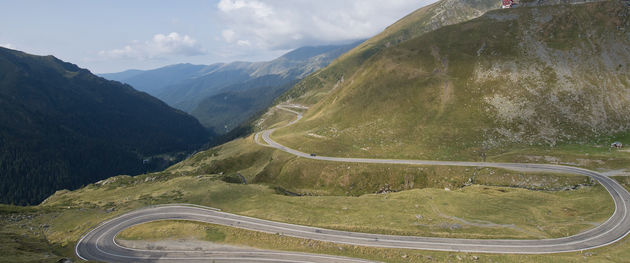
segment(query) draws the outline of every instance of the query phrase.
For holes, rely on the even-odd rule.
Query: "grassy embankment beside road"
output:
[[[397,234],[452,237],[485,238],[537,238],[565,236],[585,230],[606,219],[613,210],[612,202],[603,188],[597,186],[568,191],[535,191],[517,188],[475,185],[449,191],[434,188],[418,189],[386,194],[368,194],[357,197],[345,196],[308,196],[294,197],[277,194],[275,190],[263,185],[228,184],[220,180],[221,175],[206,175],[186,176],[162,174],[152,174],[135,177],[115,177],[100,185],[91,185],[73,192],[60,192],[40,206],[28,208],[3,207],[2,226],[3,238],[11,238],[17,241],[3,243],[1,250],[12,257],[11,261],[31,261],[26,259],[37,255],[44,260],[46,252],[71,257],[75,242],[90,228],[107,219],[149,205],[168,203],[192,203],[216,207],[228,212],[279,221],[344,230]],[[267,247],[278,241],[261,242],[261,238],[269,238],[262,234],[233,229],[242,237],[230,243]],[[337,247],[333,245],[317,242],[318,246]],[[291,246],[298,247],[303,241],[297,241]],[[274,249],[281,249],[282,243],[277,243]],[[12,244],[23,244],[19,248]],[[311,252],[324,252],[319,249]]]
[[[615,244],[605,247],[582,252],[578,252],[542,255],[513,255],[470,253],[442,252],[418,250],[375,248],[336,244],[250,231],[217,225],[177,221],[159,221],[136,226],[121,232],[118,239],[135,240],[162,240],[193,239],[217,243],[252,247],[266,249],[326,254],[361,258],[385,262],[514,262],[619,262],[626,262],[630,254],[630,244],[628,237]]]

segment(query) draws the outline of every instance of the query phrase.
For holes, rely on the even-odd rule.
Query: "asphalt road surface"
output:
[[[169,219],[198,221],[288,236],[336,243],[374,247],[416,249],[461,252],[526,254],[542,254],[581,251],[608,245],[620,240],[630,232],[630,194],[616,181],[596,172],[585,169],[567,166],[543,164],[466,162],[385,159],[349,158],[314,156],[284,146],[271,139],[274,128],[254,135],[256,142],[262,145],[275,148],[300,157],[325,161],[359,163],[459,166],[478,167],[490,167],[520,170],[570,173],[588,176],[598,181],[610,194],[615,204],[615,211],[607,221],[592,229],[569,237],[551,239],[531,240],[462,239],[387,235],[351,232],[324,229],[276,222],[225,213],[207,208],[178,205],[148,208],[129,213],[100,225],[83,237],[76,246],[76,254],[85,259],[113,262],[164,261],[206,261],[211,260],[231,262],[366,262],[361,260],[328,256],[274,251],[246,250],[240,253],[223,253],[219,251],[161,251],[128,249],[117,245],[114,240],[116,234],[129,226],[152,221]],[[288,108],[294,106],[278,106],[278,108],[295,113],[298,118],[287,125],[291,125],[303,117],[300,113]],[[266,144],[260,142],[260,136]]]

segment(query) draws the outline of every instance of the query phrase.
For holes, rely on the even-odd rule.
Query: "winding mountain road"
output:
[[[526,254],[542,254],[581,251],[609,245],[625,237],[630,231],[630,194],[616,181],[591,170],[567,166],[543,164],[466,162],[355,158],[346,158],[319,156],[314,156],[284,146],[271,139],[271,135],[275,129],[269,129],[255,135],[255,141],[262,145],[275,148],[300,157],[318,160],[336,162],[420,165],[461,166],[474,167],[489,167],[522,170],[569,173],[588,176],[596,180],[610,193],[615,205],[615,211],[607,221],[592,229],[569,237],[537,240],[519,240],[461,239],[386,235],[340,231],[276,222],[231,214],[208,208],[178,205],[147,208],[123,215],[100,225],[87,234],[77,243],[76,252],[79,258],[111,262],[168,261],[201,261],[214,260],[218,262],[355,262],[368,262],[362,260],[331,256],[286,252],[246,249],[234,252],[206,251],[161,251],[124,248],[115,243],[115,235],[126,228],[138,224],[159,220],[187,220],[204,222],[294,237],[344,244],[374,247],[415,249],[464,252]],[[290,125],[302,119],[302,113],[289,109],[289,105],[276,107],[296,114],[297,118],[285,126]],[[260,141],[260,136],[264,140],[265,144]]]

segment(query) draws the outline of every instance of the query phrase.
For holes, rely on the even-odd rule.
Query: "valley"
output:
[[[130,70],[97,76],[85,69],[50,56],[38,56],[0,47],[0,139],[0,190],[15,196],[28,196],[29,202],[0,204],[0,262],[260,262],[626,262],[630,254],[630,151],[630,32],[630,9],[625,1],[517,1],[504,8],[495,0],[440,0],[413,11],[366,40],[353,35],[328,45],[307,46],[303,43],[321,43],[305,32],[288,35],[299,47],[263,41],[265,35],[281,41],[280,31],[241,31],[235,26],[216,31],[213,41],[225,41],[232,50],[273,50],[275,60],[206,64],[181,63],[152,70]],[[135,60],[150,63],[231,54],[226,47],[209,51],[187,35],[173,33],[135,42],[109,55],[150,47],[150,52]],[[219,24],[247,11],[247,26],[274,20],[282,9],[268,1],[221,1],[213,7],[222,14]],[[16,150],[22,141],[32,153],[47,144],[46,151],[36,154]],[[159,170],[150,157],[169,159]],[[315,33],[328,23],[309,21]],[[368,26],[369,22],[347,26],[353,29]],[[63,158],[79,170],[67,170]],[[282,17],[290,22],[295,8]],[[158,59],[152,58],[158,51],[167,53]],[[71,183],[49,185],[49,180]],[[303,5],[297,1],[282,8]],[[370,12],[354,5],[354,11]],[[129,55],[117,61],[133,61]],[[41,173],[34,177],[26,168]],[[294,23],[287,30],[305,25]],[[22,193],[25,188],[38,195]],[[169,21],[174,28],[180,21]]]
[[[148,93],[162,100],[173,107],[189,113],[200,121],[202,125],[216,134],[222,135],[230,132],[269,107],[276,98],[289,89],[298,81],[312,73],[326,66],[342,54],[358,45],[361,41],[357,41],[343,45],[309,46],[298,48],[270,61],[258,62],[244,62],[240,61],[207,65],[178,64],[151,70],[129,70],[117,73],[101,74],[104,78],[130,84],[137,89]]]

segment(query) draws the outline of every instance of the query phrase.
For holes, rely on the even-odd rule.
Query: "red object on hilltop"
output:
[[[513,3],[513,1],[511,0],[502,0],[502,8],[511,8]]]

